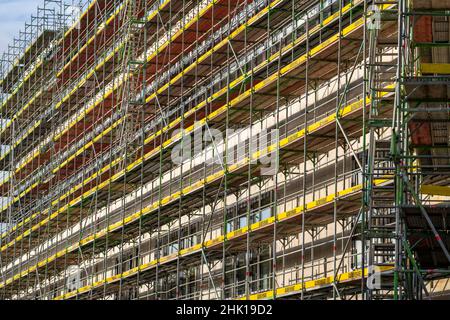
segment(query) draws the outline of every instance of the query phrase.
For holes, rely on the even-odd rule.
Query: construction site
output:
[[[0,300],[156,300],[160,299],[229,300],[311,299],[334,300],[405,300],[450,299],[450,0],[39,0],[39,6],[2,55],[0,63]]]

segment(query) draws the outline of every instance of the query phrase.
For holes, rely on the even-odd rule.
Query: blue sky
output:
[[[0,54],[7,50],[7,45],[11,43],[13,38],[19,36],[19,30],[24,30],[25,22],[29,22],[32,14],[36,15],[38,5],[43,5],[43,0],[0,0]]]

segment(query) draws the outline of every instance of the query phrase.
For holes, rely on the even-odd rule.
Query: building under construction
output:
[[[80,1],[44,0],[2,57],[0,75],[0,193],[0,299],[403,299],[450,299],[450,0],[102,0]]]

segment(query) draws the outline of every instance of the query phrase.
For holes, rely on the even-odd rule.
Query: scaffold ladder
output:
[[[379,267],[394,266],[396,257],[396,225],[397,221],[395,201],[395,188],[394,179],[395,167],[390,157],[390,144],[389,135],[391,131],[392,120],[389,110],[393,110],[395,88],[392,84],[396,77],[398,44],[397,35],[386,35],[382,33],[384,23],[392,23],[396,18],[396,10],[397,1],[376,1],[375,5],[381,6],[388,5],[392,6],[389,11],[381,13],[374,6],[372,12],[368,11],[368,18],[372,20],[371,28],[367,28],[368,56],[366,65],[367,83],[367,94],[370,100],[367,125],[368,132],[367,159],[364,176],[365,182],[365,192],[364,199],[366,208],[365,231],[367,254],[367,264],[369,268],[369,277],[373,275]],[[376,285],[371,286],[367,285],[367,299],[392,299],[393,285],[392,275],[383,274]]]
[[[135,135],[138,130],[142,128],[142,116],[144,111],[145,99],[145,86],[144,79],[146,79],[146,63],[145,44],[147,41],[147,33],[145,19],[140,17],[143,11],[145,14],[145,2],[140,0],[131,0],[127,2],[126,19],[127,44],[125,48],[124,59],[128,76],[128,82],[126,86],[127,90],[124,94],[122,104],[125,112],[126,120],[124,126],[123,138],[131,154],[138,145],[140,141],[135,141]]]

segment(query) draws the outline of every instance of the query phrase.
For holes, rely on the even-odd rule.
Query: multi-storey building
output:
[[[47,0],[3,56],[1,68],[1,175],[0,297],[4,299],[274,299],[278,298],[331,299],[416,299],[448,294],[450,167],[449,142],[449,1],[419,0],[199,0],[87,0],[77,5]]]

